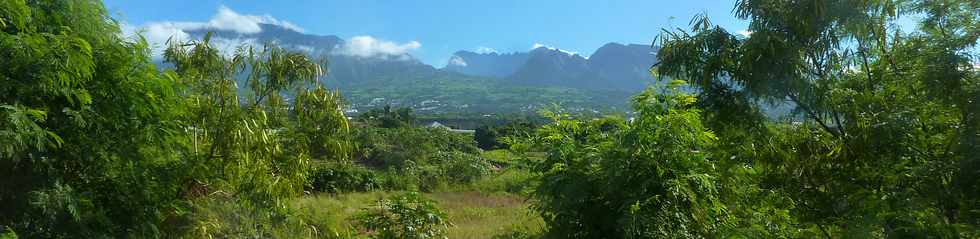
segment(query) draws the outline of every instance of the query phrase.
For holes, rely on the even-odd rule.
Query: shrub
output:
[[[443,129],[433,128],[394,128],[390,129],[378,128],[358,128],[353,135],[356,143],[355,158],[364,163],[375,167],[404,169],[409,165],[408,160],[418,164],[427,164],[432,155],[442,152],[451,152],[455,151],[472,154],[480,152],[472,138],[465,135],[451,132]]]
[[[499,126],[495,126],[485,125],[477,128],[474,134],[474,138],[480,148],[485,150],[489,150],[507,148],[511,146],[505,141],[501,139],[505,137],[518,137],[525,136],[533,131],[536,126],[530,120],[516,120]]]
[[[373,232],[370,238],[391,239],[400,238],[413,239],[444,238],[451,223],[447,219],[446,214],[439,209],[432,200],[426,199],[416,192],[412,192],[397,196],[393,199],[382,199],[377,202],[376,208],[365,208],[356,218],[359,227]]]
[[[388,189],[432,191],[452,183],[469,183],[490,173],[492,166],[485,158],[479,156],[480,150],[470,136],[436,128],[406,128],[360,128],[356,130],[354,139],[357,143],[356,157],[360,163],[386,171],[382,184]]]
[[[321,164],[316,166],[311,174],[311,186],[313,191],[320,192],[334,193],[357,192],[361,192],[381,189],[384,182],[384,178],[376,172],[359,165],[344,163],[339,163],[335,164]]]
[[[456,151],[452,152],[439,152],[431,163],[438,166],[441,175],[451,182],[458,183],[470,183],[491,173],[493,166],[486,159],[476,155]]]
[[[700,123],[699,111],[692,106],[694,98],[674,89],[670,94],[658,94],[650,89],[636,97],[634,106],[638,113],[637,119],[628,124],[623,120],[594,120],[590,121],[570,120],[563,114],[554,114],[555,124],[542,127],[536,139],[548,152],[546,160],[535,162],[534,171],[541,174],[540,183],[532,195],[535,200],[535,207],[549,225],[551,235],[566,238],[690,238],[713,237],[720,226],[725,224],[728,218],[718,196],[715,168],[707,150],[712,148],[715,136]]]

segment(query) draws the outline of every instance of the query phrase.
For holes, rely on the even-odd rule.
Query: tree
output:
[[[310,154],[343,161],[350,154],[346,139],[346,119],[338,111],[342,103],[336,93],[328,93],[314,81],[323,73],[320,64],[300,54],[270,45],[258,51],[244,46],[230,60],[208,44],[209,39],[187,43],[173,43],[164,56],[175,68],[160,72],[151,61],[149,46],[144,39],[125,39],[116,22],[109,17],[100,1],[76,0],[38,1],[11,0],[0,3],[0,185],[0,230],[16,232],[18,236],[47,238],[72,237],[156,237],[187,231],[199,202],[215,199],[236,202],[235,207],[281,216],[288,196],[299,195],[306,184]],[[300,91],[300,110],[283,96],[289,91]],[[240,96],[234,80],[243,75],[250,92]],[[312,84],[313,90],[301,89]]]
[[[692,31],[664,31],[660,43],[658,74],[691,80],[706,113],[705,123],[717,132],[732,162],[722,163],[730,167],[750,167],[761,172],[746,175],[758,190],[794,201],[797,205],[785,205],[771,209],[788,210],[803,229],[829,238],[844,235],[863,235],[871,237],[971,237],[977,234],[976,208],[977,146],[976,96],[979,82],[975,53],[969,50],[977,45],[979,7],[976,1],[814,1],[790,2],[764,0],[738,1],[736,16],[750,21],[749,36],[736,36],[700,17],[692,20]],[[758,113],[763,105],[788,101],[807,120],[798,127],[761,119]],[[924,16],[915,31],[906,33],[894,23],[911,13]],[[737,205],[732,208],[771,208],[764,205]]]
[[[411,108],[402,108],[392,109],[391,105],[387,105],[382,108],[375,108],[364,113],[359,116],[360,121],[365,122],[377,127],[386,128],[396,128],[413,126],[416,122],[416,118]]]
[[[138,39],[134,42],[124,39],[116,22],[109,18],[101,2],[76,0],[38,1],[9,0],[0,2],[0,206],[0,224],[12,228],[24,237],[151,237],[157,235],[166,217],[183,206],[179,195],[181,163],[179,152],[170,149],[179,148],[180,138],[170,137],[183,131],[176,122],[180,110],[175,93],[176,83],[173,79],[160,76],[151,61],[146,41]]]
[[[503,137],[523,137],[532,132],[535,126],[531,121],[523,119],[511,121],[499,126],[484,125],[475,129],[474,138],[481,149],[490,150],[503,148],[507,148],[510,146],[503,142]]]
[[[717,236],[730,220],[718,195],[718,177],[711,152],[715,139],[715,135],[701,124],[700,111],[694,107],[695,97],[680,92],[678,88],[684,82],[675,82],[671,88],[660,93],[651,88],[634,98],[634,107],[639,115],[631,122],[620,119],[614,123],[602,120],[589,121],[571,120],[565,115],[558,113],[552,114],[553,124],[542,126],[532,142],[547,150],[547,159],[535,163],[533,171],[540,173],[540,184],[533,193],[534,205],[547,222],[554,236],[566,238],[598,238],[602,237],[625,238],[708,238]]]
[[[346,161],[350,151],[347,140],[347,120],[340,111],[342,103],[338,95],[325,90],[317,80],[323,73],[320,64],[297,52],[290,52],[269,43],[258,51],[247,45],[241,46],[231,58],[224,57],[210,43],[210,33],[203,40],[186,43],[173,42],[165,52],[165,60],[174,65],[174,70],[168,74],[176,78],[184,79],[189,86],[181,93],[189,109],[185,116],[192,143],[189,160],[195,176],[190,183],[204,194],[224,192],[263,208],[284,209],[288,207],[283,200],[300,194],[307,183],[311,154],[324,158]],[[250,91],[240,94],[235,79],[240,76],[245,78]],[[297,99],[291,103],[286,101],[282,94],[291,89],[298,90]],[[314,84],[313,90],[298,89],[304,84]]]

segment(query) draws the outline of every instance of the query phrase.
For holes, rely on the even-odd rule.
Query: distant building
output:
[[[443,128],[448,130],[452,129],[449,127],[444,125],[437,121],[434,121],[426,126],[426,127],[431,128]]]
[[[472,134],[475,133],[475,130],[471,130],[455,129],[452,128],[444,125],[437,121],[435,121],[431,123],[425,126],[425,127],[432,128],[439,128],[447,130],[456,133],[468,134]]]

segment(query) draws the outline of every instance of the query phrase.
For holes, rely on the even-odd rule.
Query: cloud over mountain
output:
[[[552,50],[556,50],[567,54],[570,55],[579,55],[581,56],[578,52],[570,51],[547,45],[539,43],[534,43],[531,48],[531,50],[533,50],[539,48],[544,48]]]
[[[165,47],[168,39],[182,41],[191,40],[191,31],[208,30],[224,31],[233,32],[241,34],[254,34],[262,32],[262,25],[274,25],[286,29],[298,32],[303,32],[303,29],[290,22],[277,19],[269,15],[253,15],[241,14],[225,6],[220,6],[214,16],[206,22],[182,22],[174,21],[152,22],[139,26],[133,26],[123,23],[124,34],[131,36],[140,31],[146,39],[151,45],[155,56],[159,56],[162,51]],[[227,48],[236,46],[243,43],[254,43],[254,40],[246,39],[216,39],[215,44],[222,48]]]
[[[405,43],[398,43],[379,39],[369,36],[357,36],[348,40],[345,44],[341,46],[338,53],[341,54],[365,58],[377,57],[386,58],[393,56],[401,57],[402,56],[406,56],[409,52],[420,48],[422,44],[416,41],[412,41]]]
[[[485,47],[481,46],[482,47],[476,47],[478,48],[474,51],[479,54],[486,54],[495,53],[499,52],[495,49],[489,47]]]

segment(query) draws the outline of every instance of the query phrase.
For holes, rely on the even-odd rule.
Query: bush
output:
[[[381,182],[385,189],[400,190],[412,190],[431,191],[453,183],[470,183],[490,173],[493,167],[485,158],[479,156],[480,150],[470,136],[436,128],[360,128],[355,131],[355,139],[357,143],[357,149],[355,153],[358,162],[373,168],[384,170]]]
[[[439,209],[432,200],[426,199],[416,192],[412,192],[398,196],[393,199],[382,199],[377,202],[376,208],[365,208],[356,218],[358,226],[367,230],[372,231],[371,238],[392,239],[396,238],[415,239],[444,238],[451,223],[447,219],[446,214]]]
[[[409,166],[409,161],[417,165],[426,165],[431,157],[439,152],[452,152],[456,151],[464,153],[475,154],[480,152],[472,138],[465,135],[451,132],[443,129],[433,128],[394,128],[390,129],[378,128],[360,128],[355,131],[354,138],[356,143],[355,158],[362,163],[379,168],[388,168],[403,169]]]
[[[711,237],[730,219],[719,199],[714,165],[707,150],[713,148],[715,136],[700,123],[699,111],[692,107],[694,97],[674,90],[664,95],[648,90],[636,97],[634,107],[638,113],[637,118],[627,125],[624,120],[569,120],[563,114],[553,114],[556,123],[542,128],[535,139],[548,151],[547,159],[534,163],[534,172],[540,174],[540,183],[532,195],[535,200],[535,207],[549,225],[551,235],[564,238],[694,238]]]
[[[439,152],[434,158],[432,164],[437,165],[442,176],[449,181],[455,183],[470,183],[491,173],[493,166],[486,159],[476,155],[463,153],[457,151],[453,152]]]
[[[384,178],[376,172],[359,165],[343,163],[336,164],[324,164],[318,165],[314,168],[310,179],[312,190],[316,192],[338,193],[353,192],[361,192],[374,190],[383,188]]]
[[[498,126],[485,125],[477,128],[474,134],[474,138],[479,148],[486,150],[488,150],[508,148],[510,145],[503,140],[504,137],[521,137],[531,133],[536,127],[530,120],[517,120]]]

